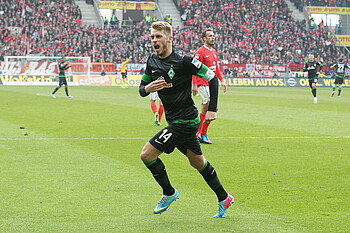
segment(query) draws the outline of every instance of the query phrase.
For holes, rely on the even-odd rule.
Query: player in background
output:
[[[59,86],[55,88],[55,90],[51,93],[51,97],[54,98],[56,98],[55,95],[56,92],[60,89],[62,85],[65,85],[66,98],[74,98],[68,94],[68,90],[67,81],[65,75],[65,71],[71,67],[69,62],[68,61],[67,62],[65,57],[62,57],[61,61],[59,65]]]
[[[126,88],[128,87],[127,84],[127,74],[126,65],[130,60],[133,57],[129,57],[127,60],[121,63],[121,67],[122,83],[122,88]]]
[[[350,68],[344,61],[344,58],[340,58],[339,61],[339,63],[337,63],[331,66],[330,68],[336,68],[336,72],[335,76],[336,78],[334,83],[332,92],[331,96],[333,97],[335,93],[336,86],[338,86],[338,97],[341,97],[342,84],[344,83],[345,73],[346,68]]]
[[[216,51],[213,47],[215,40],[215,34],[211,28],[208,28],[203,31],[201,36],[205,44],[199,48],[194,55],[194,57],[205,65],[214,72],[219,79],[223,88],[225,94],[227,88],[226,83],[222,76],[221,72],[218,66],[218,56]],[[208,110],[209,102],[210,98],[209,85],[207,81],[203,79],[193,76],[193,85],[192,90],[194,97],[198,92],[201,97],[201,108],[200,117],[201,121],[199,130],[197,134],[200,142],[208,144],[212,144],[208,137],[207,132],[210,122],[205,122],[205,116]]]
[[[161,101],[158,96],[157,92],[151,92],[150,94],[151,108],[154,114],[154,120],[155,124],[159,126],[161,125],[161,121],[164,110],[164,107]],[[157,110],[156,100],[159,99],[159,109]]]
[[[163,190],[163,195],[152,213],[159,214],[167,210],[171,203],[175,201],[179,196],[179,192],[171,185],[164,165],[159,156],[164,152],[168,154],[174,151],[175,147],[179,149],[188,159],[192,167],[197,169],[209,186],[216,193],[218,200],[218,212],[213,218],[224,218],[227,208],[234,202],[234,198],[226,192],[219,180],[216,172],[212,165],[204,158],[196,134],[199,128],[200,118],[199,120],[198,111],[194,103],[191,95],[192,75],[196,75],[209,81],[210,103],[205,120],[211,121],[216,119],[216,115],[218,92],[218,81],[217,77],[210,69],[194,58],[189,56],[183,56],[173,51],[172,46],[173,37],[172,34],[172,27],[168,22],[158,21],[151,24],[151,42],[155,53],[151,54],[147,60],[146,71],[142,78],[139,88],[139,92],[142,97],[146,97],[149,93],[157,91],[159,96],[162,101],[168,126],[159,131],[156,135],[147,142],[143,148],[140,156],[145,165],[150,171],[157,182]]]
[[[310,53],[308,56],[308,61],[305,63],[303,71],[305,72],[307,71],[308,73],[309,85],[312,91],[312,92],[314,99],[314,103],[317,103],[316,89],[316,85],[318,80],[318,76],[322,67],[322,65],[320,62],[316,61],[315,62],[314,54]]]

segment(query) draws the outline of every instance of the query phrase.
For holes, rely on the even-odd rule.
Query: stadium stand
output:
[[[192,51],[200,46],[202,42],[198,36],[203,29],[207,27],[213,27],[216,32],[217,36],[216,48],[224,63],[247,63],[254,62],[262,64],[287,64],[293,62],[297,63],[302,62],[308,53],[313,52],[320,61],[326,63],[332,63],[339,54],[332,40],[324,29],[316,29],[309,31],[306,30],[306,21],[297,21],[292,18],[292,13],[288,8],[284,0],[266,1],[268,0],[247,0],[242,4],[237,4],[227,0],[199,1],[174,0],[178,7],[185,20],[186,27],[180,35],[176,36],[180,42],[174,44],[180,44],[185,51]],[[238,0],[237,3],[242,2]]]
[[[223,0],[202,1],[196,0],[190,1],[180,0],[175,2],[178,7],[186,26],[175,32],[174,43],[176,49],[190,55],[203,44],[199,34],[207,27],[213,27],[217,36],[216,48],[223,63],[248,63],[255,62],[261,64],[283,64],[303,62],[307,53],[314,52],[320,61],[331,64],[339,54],[332,40],[323,29],[306,30],[306,21],[296,21],[292,18],[292,14],[283,0],[268,1],[264,0],[245,0],[243,4],[235,4],[231,1]],[[84,27],[81,24],[81,12],[73,0],[63,0],[63,4],[59,4],[54,1],[48,1],[26,0],[25,22],[21,14],[22,10],[21,0],[0,0],[0,51],[3,51],[2,56],[9,55],[39,54],[49,56],[91,56],[93,62],[109,62],[120,63],[127,57],[133,56],[131,62],[144,63],[152,50],[149,35],[149,24],[144,20],[138,23],[133,23],[130,27],[100,28],[93,25]]]
[[[292,0],[292,2],[300,2],[302,1],[305,5],[310,6],[314,6],[331,7],[350,7],[350,2],[347,0]]]

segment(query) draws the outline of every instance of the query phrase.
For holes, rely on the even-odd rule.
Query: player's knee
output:
[[[201,168],[197,168],[199,167],[198,164],[198,163],[191,161],[189,161],[191,166],[196,169],[198,170]]]
[[[141,152],[140,157],[143,162],[147,162],[148,161],[153,160],[153,155],[147,148],[147,146],[144,146]]]
[[[148,158],[147,153],[144,149],[141,151],[140,158],[143,162],[149,161],[148,160]]]
[[[204,156],[196,155],[199,157],[195,158],[193,156],[190,160],[189,158],[189,162],[192,167],[198,170],[201,170],[205,165],[205,160]]]
[[[209,103],[205,104],[204,106],[204,104],[202,105],[201,112],[204,116],[208,110],[208,107]]]
[[[201,161],[190,161],[190,165],[197,170],[201,170],[205,165],[205,162]]]

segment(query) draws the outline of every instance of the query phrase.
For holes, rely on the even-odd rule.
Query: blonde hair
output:
[[[172,36],[172,26],[168,23],[164,21],[155,21],[157,22],[153,22],[151,26],[152,29],[162,31],[166,34],[167,37]]]

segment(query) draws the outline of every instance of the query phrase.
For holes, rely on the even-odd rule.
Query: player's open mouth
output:
[[[160,46],[158,45],[153,45],[154,49],[157,50],[158,50]]]

